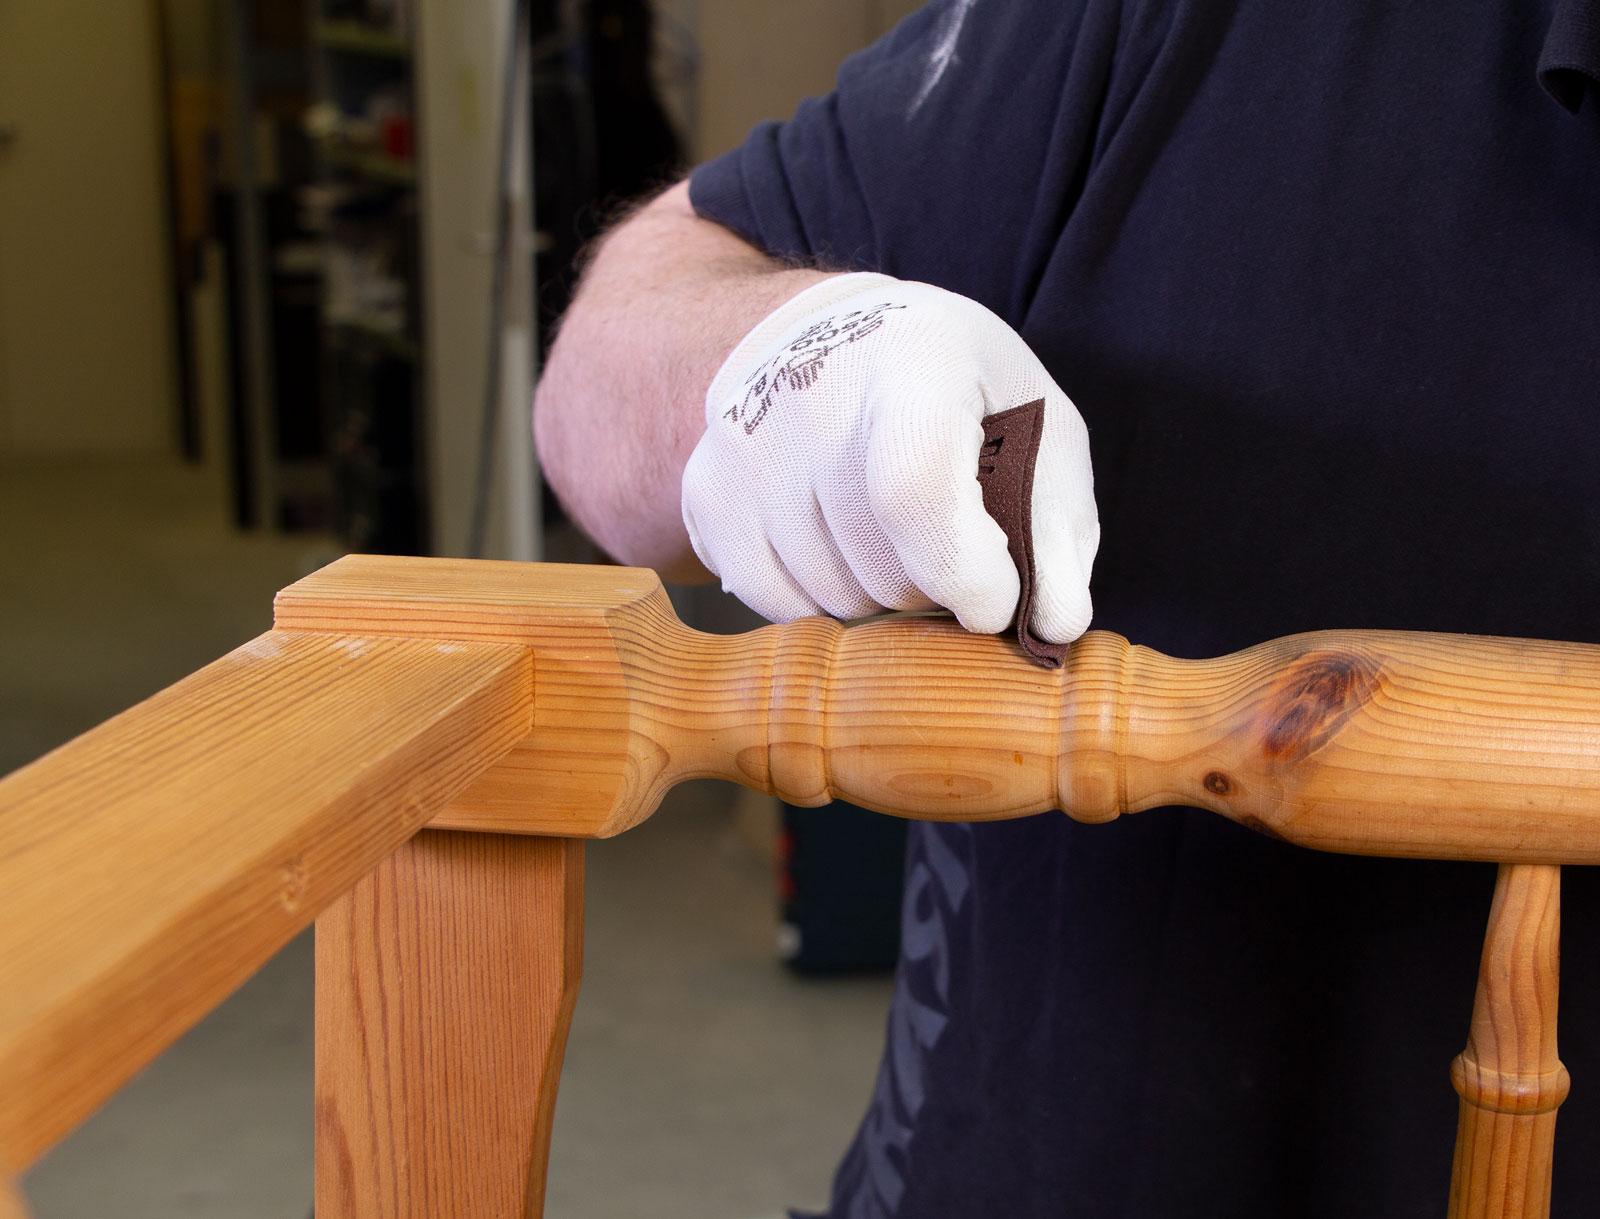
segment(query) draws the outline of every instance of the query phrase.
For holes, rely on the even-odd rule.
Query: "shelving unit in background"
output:
[[[527,91],[525,79],[512,113],[522,169],[512,188],[514,223],[507,263],[506,307],[498,317],[491,309],[502,87],[507,66],[511,0],[310,0],[309,33],[317,101],[306,117],[318,171],[305,203],[321,232],[323,255],[323,382],[329,407],[334,527],[351,550],[465,555],[478,543],[487,557],[539,558],[539,501],[527,412],[533,369]],[[487,487],[484,537],[473,538],[476,497]],[[486,369],[491,326],[501,335],[499,367]],[[490,383],[499,397],[487,421],[483,402]],[[489,430],[488,468],[479,456],[486,426]]]
[[[310,35],[316,100],[306,119],[316,156],[316,180],[302,198],[311,225],[320,232],[323,252],[322,325],[322,379],[329,415],[333,526],[349,548],[372,552],[423,553],[429,549],[425,451],[426,382],[420,242],[414,35],[407,3],[378,0],[314,0]]]

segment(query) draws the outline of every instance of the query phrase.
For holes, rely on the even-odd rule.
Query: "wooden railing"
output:
[[[813,805],[838,797],[904,817],[976,822],[1060,808],[1087,822],[1172,804],[1198,806],[1293,843],[1329,851],[1501,862],[1468,1044],[1449,1072],[1462,1104],[1449,1212],[1456,1217],[1548,1214],[1553,1121],[1569,1085],[1555,1043],[1559,865],[1600,863],[1600,646],[1388,632],[1330,631],[1281,639],[1217,660],[1177,661],[1100,631],[1077,643],[1059,671],[1031,666],[1007,639],[968,635],[944,617],[895,617],[847,628],[817,619],[725,638],[679,624],[653,574],[626,569],[350,556],[281,592],[273,631],[0,782],[0,1217],[23,1205],[5,1186],[313,919],[316,923],[316,1204],[318,1217],[539,1216],[556,1082],[581,970],[582,839],[611,836],[643,821],[675,782],[712,775]]]

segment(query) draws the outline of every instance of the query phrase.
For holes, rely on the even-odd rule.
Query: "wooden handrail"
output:
[[[1220,659],[1176,660],[1104,632],[1090,632],[1054,672],[1029,665],[1008,638],[969,635],[946,617],[895,617],[848,627],[820,618],[733,636],[709,636],[681,625],[653,574],[631,569],[348,557],[282,591],[277,600],[278,628],[530,643],[538,653],[533,732],[454,801],[434,824],[456,828],[588,837],[615,834],[646,818],[673,784],[696,776],[729,779],[807,806],[838,798],[904,817],[985,821],[1059,808],[1086,822],[1171,804],[1205,808],[1260,831],[1315,849],[1376,855],[1555,863],[1600,863],[1600,646],[1388,631],[1323,631],[1272,641]]]
[[[533,671],[526,646],[352,639],[274,632],[257,639],[0,782],[0,1164],[18,1173],[250,975],[295,933],[420,829],[453,795],[528,732]]]
[[[1197,806],[1305,847],[1360,853],[1502,862],[1471,1038],[1453,1073],[1463,1104],[1452,1213],[1541,1215],[1548,1199],[1550,1135],[1567,1080],[1555,1054],[1556,864],[1600,862],[1600,646],[1378,631],[1328,631],[1280,639],[1220,659],[1178,660],[1093,631],[1055,672],[1032,667],[1008,639],[968,635],[945,617],[896,617],[848,627],[819,618],[727,637],[683,627],[653,574],[629,569],[349,556],[280,593],[273,631],[0,783],[0,1211],[18,1206],[5,1184],[318,914],[318,1209],[330,1219],[449,1213],[537,1216],[554,1085],[581,961],[582,856],[573,839],[614,835],[647,818],[673,783],[710,775],[811,805],[839,797],[901,816],[974,822],[1061,808],[1087,822],[1172,804]],[[463,1144],[419,1102],[447,1096],[473,1129]],[[381,1113],[410,1105],[377,1135]]]

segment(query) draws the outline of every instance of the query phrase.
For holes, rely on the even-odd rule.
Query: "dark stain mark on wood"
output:
[[[1324,746],[1354,713],[1380,690],[1384,681],[1380,665],[1371,658],[1357,653],[1318,651],[1305,654],[1284,673],[1265,698],[1259,720],[1261,746],[1267,762],[1282,765],[1298,762]]]
[[[1279,841],[1290,841],[1273,827],[1258,816],[1246,815],[1239,819],[1240,824],[1266,837]]]

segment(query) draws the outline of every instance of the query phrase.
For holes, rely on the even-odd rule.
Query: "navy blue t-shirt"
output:
[[[1022,333],[1089,422],[1103,539],[1093,579],[1097,624],[1181,657],[1216,654],[1293,631],[1372,626],[1600,641],[1600,16],[1582,1],[948,0],[925,9],[841,68],[837,88],[695,173],[694,207],[776,255],[931,282],[982,301]],[[881,1071],[870,1108],[838,1174],[831,1214],[839,1218],[1437,1216],[1448,1191],[1455,1108],[1447,1067],[1465,1040],[1493,867],[1333,857],[1266,840],[1207,813],[1162,809],[1091,827],[1057,814],[974,827],[915,826],[909,847],[903,954]],[[1576,1214],[1600,1200],[1600,892],[1589,869],[1566,871],[1562,1049],[1576,1084],[1558,1125],[1555,1206]]]

